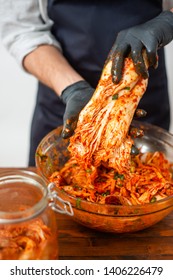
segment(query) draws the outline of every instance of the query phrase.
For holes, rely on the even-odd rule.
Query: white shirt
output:
[[[0,34],[1,40],[3,44],[11,55],[15,58],[22,68],[22,62],[24,57],[40,45],[45,44],[53,45],[61,49],[60,45],[50,31],[52,25],[52,21],[48,18],[47,13],[47,0],[0,0]]]

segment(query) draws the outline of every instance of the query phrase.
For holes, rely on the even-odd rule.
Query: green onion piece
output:
[[[122,174],[120,174],[119,177],[121,180],[124,180],[124,175]]]
[[[130,87],[126,87],[123,89],[127,90],[130,90]]]
[[[86,169],[87,174],[88,173],[92,173],[92,170],[90,169]]]
[[[118,98],[118,94],[114,94],[112,97],[112,100],[117,100]]]
[[[114,175],[113,179],[116,180],[118,179],[119,174],[116,172]]]
[[[152,203],[156,202],[156,197],[154,197],[149,201]]]
[[[116,180],[119,178],[120,180],[124,180],[124,175],[122,174],[120,174],[116,172],[114,175],[113,179]]]
[[[105,196],[110,195],[110,191],[108,189],[106,192],[102,193],[102,196]]]
[[[76,207],[79,209],[81,209],[81,198],[77,198],[76,201]]]

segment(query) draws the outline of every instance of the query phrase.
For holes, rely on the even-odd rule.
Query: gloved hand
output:
[[[63,119],[64,123],[63,127],[62,136],[65,139],[70,137],[73,133],[76,127],[77,122],[80,111],[82,110],[91,98],[94,92],[94,90],[86,81],[82,80],[71,85],[64,89],[60,97],[64,104],[66,104],[66,107]]]
[[[173,38],[173,13],[169,11],[163,11],[160,15],[149,21],[143,24],[121,31],[118,35],[110,53],[110,58],[113,58],[112,69],[112,78],[114,83],[118,83],[121,79],[122,75],[122,71],[124,64],[124,58],[130,55],[134,63],[137,73],[141,74],[143,78],[148,78],[148,72],[145,65],[142,54],[143,50],[146,50],[148,61],[148,66],[152,66],[157,69],[158,63],[158,59],[157,50],[162,47],[168,44]]]

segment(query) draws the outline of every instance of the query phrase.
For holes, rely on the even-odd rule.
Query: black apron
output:
[[[63,54],[76,71],[82,75],[93,87],[96,87],[105,61],[119,31],[124,29],[147,21],[158,15],[162,10],[162,1],[158,0],[146,0],[142,1],[136,0],[127,0],[101,1],[97,0],[87,1],[71,0],[67,1],[55,0],[48,0],[48,15],[54,22],[51,32],[55,36],[62,46]],[[39,143],[46,134],[63,123],[63,115],[65,107],[64,105],[52,90],[40,83],[39,82],[37,100],[32,123],[31,132],[31,141],[29,165],[35,165],[35,152]],[[162,48],[159,52],[159,67],[155,70],[151,68],[148,88],[141,101],[139,108],[145,109],[148,113],[144,121],[155,124],[168,130],[170,121],[170,113],[165,65],[164,52]]]

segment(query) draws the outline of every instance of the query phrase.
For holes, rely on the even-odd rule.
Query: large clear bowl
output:
[[[160,221],[173,210],[173,195],[156,202],[143,205],[133,206],[111,205],[106,205],[89,202],[71,196],[63,191],[58,190],[58,194],[61,198],[70,202],[73,208],[74,214],[71,218],[85,226],[101,231],[118,233],[138,231],[149,227]],[[51,132],[45,137],[43,139],[38,146],[36,153],[36,165],[39,173],[45,180],[49,181],[49,176],[55,171],[60,170],[69,157],[69,154],[67,148],[68,144],[68,140],[63,140],[61,137],[61,126]],[[144,137],[135,140],[136,146],[140,148],[142,152],[155,151],[162,151],[169,161],[173,162],[173,135],[159,127],[149,124],[137,121],[133,121],[134,127],[138,127],[144,130]]]

